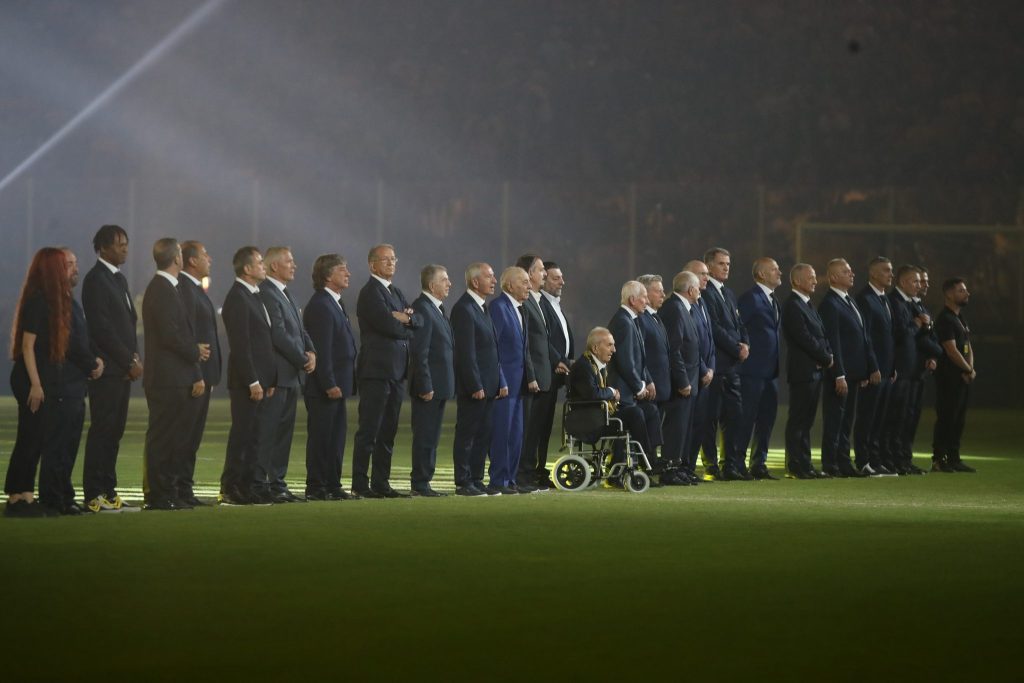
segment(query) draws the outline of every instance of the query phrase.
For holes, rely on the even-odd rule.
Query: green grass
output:
[[[655,673],[667,680],[1022,681],[1018,656],[1024,600],[1024,470],[1019,413],[973,411],[969,414],[965,449],[978,474],[864,480],[739,482],[656,489],[642,495],[605,491],[477,499],[457,498],[365,501],[34,520],[0,520],[0,540],[6,556],[0,576],[6,610],[0,634],[4,680],[250,680],[299,680],[326,674],[325,680],[642,680]],[[215,488],[223,460],[227,404],[216,402],[196,478]],[[119,467],[123,489],[139,485],[145,410],[135,401]],[[4,465],[13,440],[14,406],[8,398],[0,404],[0,465]],[[290,478],[301,491],[305,418],[301,410]],[[397,448],[394,485],[407,483],[409,434],[404,428]],[[441,488],[449,488],[452,408],[442,441]],[[919,447],[929,442],[930,424],[921,424]],[[779,472],[781,452],[770,461]],[[775,428],[781,439],[784,413]]]

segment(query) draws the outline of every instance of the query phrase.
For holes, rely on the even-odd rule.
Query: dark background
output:
[[[772,255],[787,273],[799,255],[822,271],[828,258],[846,256],[864,284],[866,260],[878,253],[928,266],[932,274],[931,309],[941,307],[940,282],[952,274],[966,276],[974,297],[967,312],[979,354],[978,402],[1019,406],[1024,362],[1014,343],[1024,328],[1024,46],[1024,5],[1018,2],[693,2],[587,0],[578,2],[229,0],[218,5],[36,162],[0,189],[0,263],[8,276],[0,286],[0,326],[7,330],[27,261],[43,245],[68,244],[78,252],[82,273],[93,265],[90,239],[101,223],[124,225],[131,239],[129,282],[140,296],[153,270],[149,247],[160,236],[203,239],[215,261],[210,295],[220,302],[232,280],[230,256],[242,244],[290,244],[299,262],[298,299],[310,295],[309,266],[318,254],[335,250],[349,258],[353,273],[349,302],[366,279],[365,253],[377,240],[395,243],[400,259],[397,282],[412,298],[424,262],[446,264],[461,294],[461,272],[471,260],[489,260],[498,271],[528,249],[561,263],[568,282],[564,302],[579,337],[613,313],[622,281],[648,271],[670,276],[711,245],[733,251],[733,289],[750,287],[749,263],[760,254]],[[205,3],[161,0],[5,0],[0,6],[0,177],[5,176]]]

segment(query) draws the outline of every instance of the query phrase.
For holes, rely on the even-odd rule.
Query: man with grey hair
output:
[[[693,273],[697,279],[699,288],[692,302],[691,310],[698,332],[700,359],[700,385],[693,408],[692,430],[686,447],[686,454],[690,472],[694,472],[698,453],[700,453],[704,470],[702,481],[712,482],[721,476],[717,457],[716,420],[711,417],[709,408],[711,404],[711,387],[716,369],[716,352],[711,321],[706,308],[704,295],[710,279],[708,267],[702,259],[693,259],[684,265],[684,271]]]
[[[412,450],[411,492],[413,496],[438,497],[446,495],[436,491],[429,485],[435,473],[437,449],[446,402],[455,395],[454,360],[454,344],[452,330],[444,309],[444,302],[450,291],[451,283],[446,267],[435,264],[429,264],[421,270],[421,294],[411,305],[420,315],[424,323],[414,334],[411,344],[410,380],[411,418],[413,435]]]
[[[403,383],[408,371],[409,343],[415,332],[422,324],[422,317],[409,306],[401,291],[392,283],[397,267],[397,257],[391,244],[377,244],[368,253],[369,279],[360,291],[357,301],[357,317],[361,335],[357,367],[359,394],[359,425],[354,439],[352,488],[355,493],[368,498],[404,498],[410,495],[396,490],[390,485],[391,461],[402,401]],[[367,475],[372,456],[372,478]]]
[[[869,475],[896,475],[894,457],[882,437],[883,425],[887,414],[891,387],[897,378],[893,314],[886,293],[893,281],[893,267],[890,259],[879,255],[868,263],[868,282],[855,298],[860,314],[863,318],[879,373],[879,381],[869,383],[860,394],[854,427],[854,448],[857,467]]]

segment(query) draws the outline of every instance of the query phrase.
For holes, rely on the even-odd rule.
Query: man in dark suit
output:
[[[671,357],[677,357],[671,374],[670,399],[663,428],[666,450],[678,465],[674,477],[678,483],[694,485],[702,480],[695,475],[688,454],[688,449],[693,429],[694,408],[697,397],[703,389],[700,385],[700,379],[703,373],[700,350],[700,333],[695,320],[695,305],[700,298],[699,278],[691,272],[681,271],[672,278],[672,293],[658,309],[658,316],[665,326]],[[671,415],[674,421],[667,419]]]
[[[453,330],[457,405],[457,414],[453,448],[454,474],[457,495],[474,496],[501,494],[497,491],[489,492],[483,484],[483,473],[493,428],[493,407],[495,400],[508,396],[508,387],[499,362],[498,346],[494,326],[486,312],[485,298],[494,293],[497,281],[490,265],[480,262],[469,265],[465,274],[467,290],[452,307],[451,320]]]
[[[345,261],[339,254],[320,255],[313,264],[312,275],[314,292],[303,312],[304,326],[319,354],[317,364],[305,383],[304,400],[307,411],[306,478],[305,494],[308,501],[346,500],[354,496],[341,487],[341,478],[347,430],[346,398],[355,394],[355,366],[357,355],[355,337],[340,293],[349,287],[350,273]]]
[[[805,263],[798,263],[790,270],[790,280],[793,292],[782,307],[781,324],[787,344],[787,379],[789,386],[789,409],[785,431],[786,471],[789,478],[810,479],[819,478],[811,462],[811,431],[816,417],[821,390],[823,371],[833,366],[833,356],[822,321],[810,302],[817,284],[816,274],[813,267]],[[828,474],[832,476],[844,476],[835,466]]]
[[[923,407],[925,380],[934,373],[937,367],[937,360],[945,353],[936,338],[933,321],[924,302],[929,289],[929,273],[926,267],[917,267],[920,278],[918,294],[913,299],[913,308],[915,316],[923,321],[922,332],[917,338],[919,364],[915,371],[908,401],[909,405],[909,416],[903,426],[904,431],[902,441],[905,449],[904,458],[912,461],[913,446]]]
[[[960,448],[969,396],[969,387],[976,380],[975,359],[968,326],[962,315],[963,308],[967,306],[970,296],[963,278],[954,277],[945,281],[942,287],[945,303],[935,322],[935,334],[945,354],[939,358],[936,374],[936,418],[933,435],[932,472],[959,472],[972,473],[976,470],[962,461]]]
[[[776,479],[767,468],[767,454],[777,413],[778,401],[779,343],[780,309],[774,295],[776,288],[781,285],[781,271],[775,259],[761,257],[754,262],[752,270],[755,286],[739,297],[737,304],[741,319],[750,339],[750,352],[748,358],[739,367],[742,409],[742,423],[740,441],[741,454],[750,448],[749,469],[755,479]]]
[[[541,306],[543,285],[547,275],[543,260],[536,254],[528,253],[518,259],[516,265],[528,273],[529,281],[529,291],[521,309],[525,315],[529,354],[528,362],[532,369],[537,386],[537,392],[527,392],[523,395],[524,437],[516,481],[517,489],[524,494],[547,489],[547,474],[543,476],[543,489],[539,486],[538,471],[539,453],[543,450],[546,465],[547,442],[541,444],[541,438],[549,439],[561,376],[557,374],[561,363],[560,354],[552,338],[547,318]]]
[[[212,261],[204,245],[197,241],[185,241],[181,246],[184,266],[179,276],[179,291],[189,317],[197,343],[208,344],[210,357],[200,365],[205,387],[203,395],[199,399],[199,408],[197,416],[191,427],[189,443],[177,481],[177,498],[194,506],[206,505],[194,495],[194,473],[197,455],[204,433],[212,390],[220,382],[222,370],[222,355],[217,328],[217,313],[203,286],[203,279],[209,277]]]
[[[730,274],[731,262],[729,251],[718,247],[707,250],[704,259],[711,277],[703,297],[712,325],[712,331],[716,347],[716,372],[712,385],[708,411],[708,430],[704,433],[705,451],[710,450],[709,440],[717,439],[719,423],[723,431],[722,452],[719,457],[722,480],[752,480],[753,476],[746,470],[742,435],[743,409],[738,366],[748,358],[750,350],[748,336],[739,313],[735,295],[725,284]]]
[[[923,470],[913,463],[911,445],[906,439],[906,426],[913,418],[914,407],[912,401],[915,386],[920,380],[921,356],[919,350],[919,339],[930,333],[930,317],[918,315],[914,300],[920,288],[920,274],[916,267],[904,264],[897,270],[895,278],[896,285],[888,295],[888,302],[892,317],[894,340],[894,368],[895,380],[891,386],[887,410],[883,417],[881,438],[885,451],[890,454],[897,473],[902,475],[923,474]]]
[[[826,475],[837,470],[844,476],[868,475],[873,473],[854,467],[850,460],[850,434],[858,404],[859,391],[870,383],[877,384],[880,380],[880,375],[861,313],[848,293],[854,282],[854,273],[846,260],[839,258],[829,262],[827,270],[830,288],[817,308],[835,361],[825,374],[828,380],[824,382],[822,403],[823,409],[823,428],[821,454],[822,471]]]
[[[438,497],[446,495],[436,491],[429,485],[435,473],[437,450],[446,403],[455,396],[454,357],[454,340],[451,326],[444,310],[444,301],[450,292],[451,282],[445,267],[431,263],[421,270],[421,293],[411,306],[419,315],[424,324],[415,331],[410,348],[410,392],[412,404],[412,449],[411,492],[413,496]]]
[[[696,259],[688,262],[684,267],[684,271],[691,272],[697,277],[699,284],[698,296],[694,299],[691,309],[692,316],[697,329],[700,361],[699,366],[700,377],[698,390],[693,408],[692,427],[686,448],[687,471],[691,474],[695,473],[697,455],[701,454],[704,471],[701,481],[712,482],[721,476],[717,461],[716,427],[717,421],[710,415],[711,397],[711,388],[716,368],[716,351],[711,322],[705,303],[705,295],[710,278],[708,268],[703,260]]]
[[[117,493],[116,461],[126,422],[132,382],[141,378],[143,370],[139,356],[136,332],[137,313],[124,275],[118,268],[127,261],[128,239],[124,229],[116,225],[103,225],[93,238],[93,245],[98,257],[97,263],[86,275],[83,281],[82,301],[91,340],[104,364],[103,376],[89,383],[90,428],[87,435],[83,468],[84,498],[88,505],[94,502],[104,509],[119,509],[127,506]]]
[[[657,450],[663,443],[660,414],[655,403],[657,395],[653,379],[647,367],[646,353],[643,338],[638,325],[638,316],[646,310],[648,303],[646,288],[639,282],[632,280],[624,284],[620,293],[620,307],[609,321],[608,328],[615,341],[615,352],[609,365],[608,386],[619,389],[621,406],[637,406],[644,417],[646,440],[633,436],[640,443],[652,464],[658,460]]]
[[[246,246],[235,252],[232,263],[236,278],[224,301],[222,316],[228,340],[228,387],[231,409],[231,425],[228,437],[224,469],[222,473],[220,503],[228,505],[271,504],[272,499],[258,473],[259,426],[264,398],[273,395],[276,382],[276,368],[269,315],[259,296],[260,284],[267,278],[262,256],[256,247]]]
[[[190,509],[194,506],[178,497],[178,484],[188,458],[193,426],[197,419],[206,389],[200,365],[210,358],[210,345],[197,342],[190,317],[179,291],[179,276],[183,263],[182,250],[174,238],[161,238],[153,246],[153,256],[158,271],[146,289],[143,300],[143,318],[146,366],[143,381],[149,414],[144,453],[144,488],[147,510],[167,510]]]
[[[858,400],[857,415],[854,427],[854,447],[857,466],[868,474],[896,475],[893,457],[882,437],[883,428],[892,386],[895,380],[895,338],[893,329],[893,315],[885,290],[893,284],[893,268],[890,259],[880,256],[871,260],[868,267],[869,283],[856,295],[856,302],[866,328],[881,378],[880,382],[870,384],[862,391]]]
[[[287,247],[271,247],[265,254],[265,267],[268,274],[260,289],[260,297],[271,318],[271,336],[274,348],[277,380],[274,395],[264,400],[258,461],[268,489],[275,503],[298,502],[302,500],[288,489],[285,479],[291,452],[298,396],[302,391],[307,374],[314,371],[316,364],[316,355],[313,343],[303,325],[301,315],[288,286],[294,279],[296,267],[292,251]]]
[[[542,490],[552,488],[547,467],[548,450],[557,404],[559,388],[566,385],[570,368],[574,359],[575,348],[572,330],[561,306],[561,299],[565,281],[563,273],[559,265],[552,261],[544,261],[544,266],[546,274],[539,303],[548,329],[552,358],[555,365],[551,394],[547,399],[550,403],[539,427],[538,439],[537,462],[535,473],[535,485]]]
[[[495,403],[490,451],[489,490],[506,495],[518,493],[516,482],[524,432],[523,427],[523,402],[525,394],[536,392],[538,388],[529,359],[526,319],[521,306],[529,295],[529,276],[523,269],[513,266],[503,270],[500,280],[502,293],[488,304],[488,314],[493,324],[498,347],[498,358],[508,391],[507,397]]]
[[[392,488],[390,484],[391,460],[402,400],[403,384],[409,366],[409,342],[422,323],[421,317],[408,304],[401,291],[392,282],[398,264],[394,249],[389,243],[373,246],[368,255],[370,278],[360,291],[357,301],[357,315],[360,331],[360,348],[357,367],[359,390],[359,425],[354,439],[352,489],[361,496],[369,498],[402,498],[410,495]],[[372,479],[368,474],[372,458]]]

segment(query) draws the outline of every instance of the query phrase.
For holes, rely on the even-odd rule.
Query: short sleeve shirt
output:
[[[946,306],[937,316],[934,326],[934,331],[940,344],[953,340],[958,351],[966,358],[970,351],[970,330],[965,320]],[[944,353],[938,360],[940,370],[949,373],[959,374],[962,370],[951,362]]]

